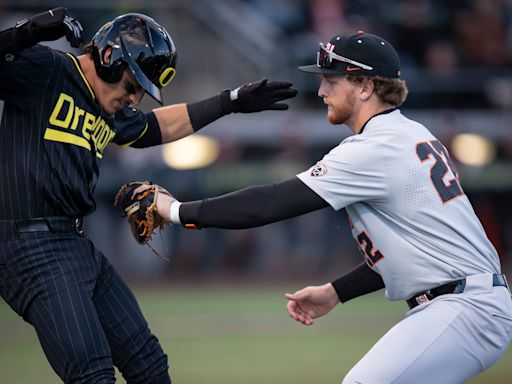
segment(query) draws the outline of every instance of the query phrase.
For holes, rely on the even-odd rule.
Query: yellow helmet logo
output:
[[[168,68],[166,68],[162,73],[159,78],[159,82],[162,87],[164,87],[168,85],[172,80],[174,77],[176,72],[174,68],[170,67]]]

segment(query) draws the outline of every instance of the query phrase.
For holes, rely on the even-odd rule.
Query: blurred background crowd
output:
[[[381,35],[395,46],[402,60],[402,77],[409,84],[410,94],[401,112],[425,124],[448,147],[457,165],[462,185],[499,253],[506,272],[512,269],[512,0],[187,0],[45,1],[3,0],[0,6],[0,28],[6,28],[23,18],[56,6],[64,6],[84,25],[86,41],[104,23],[117,15],[128,12],[141,12],[152,16],[169,31],[178,49],[177,76],[164,92],[165,103],[191,102],[263,77],[291,81],[299,91],[298,97],[290,102],[290,111],[228,116],[203,129],[195,140],[187,139],[163,147],[142,150],[108,147],[102,163],[100,181],[96,190],[97,210],[86,222],[87,233],[129,280],[157,283],[171,279],[208,282],[235,279],[269,282],[286,279],[309,279],[318,283],[323,278],[333,278],[361,260],[350,234],[346,214],[328,208],[302,217],[250,230],[227,231],[211,229],[192,231],[177,227],[168,228],[154,238],[153,247],[172,260],[166,263],[157,258],[148,247],[139,246],[130,236],[128,225],[112,205],[114,194],[121,183],[137,179],[145,179],[164,185],[181,201],[209,197],[254,184],[272,183],[292,176],[311,166],[350,133],[347,127],[329,125],[325,118],[325,108],[317,96],[318,78],[298,71],[296,66],[314,63],[319,41],[328,41],[333,34],[360,30]],[[63,40],[50,45],[66,51],[71,50]],[[156,106],[148,97],[141,106],[148,111]]]

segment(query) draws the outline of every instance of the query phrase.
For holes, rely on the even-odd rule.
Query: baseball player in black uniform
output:
[[[0,294],[13,310],[34,326],[45,354],[56,373],[65,383],[112,383],[116,380],[113,366],[117,366],[127,383],[170,383],[167,359],[156,337],[152,335],[133,294],[104,256],[82,232],[82,218],[95,210],[93,192],[106,146],[109,142],[139,148],[170,142],[191,134],[226,113],[286,109],[287,105],[278,102],[296,95],[290,83],[261,80],[195,103],[165,106],[145,114],[136,108],[145,92],[162,104],[161,88],[170,83],[176,71],[176,50],[170,35],[151,18],[140,14],[123,14],[101,28],[78,57],[36,43],[66,36],[72,46],[79,46],[82,27],[61,7],[20,22],[14,27],[0,33],[0,98],[5,102],[0,127]]]

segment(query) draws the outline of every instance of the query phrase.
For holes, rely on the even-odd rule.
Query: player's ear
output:
[[[112,52],[112,48],[108,48],[103,54],[103,61],[105,64],[109,64]]]
[[[361,83],[360,98],[363,102],[367,100],[371,97],[374,92],[375,88],[375,84],[374,83],[371,79],[367,78]]]

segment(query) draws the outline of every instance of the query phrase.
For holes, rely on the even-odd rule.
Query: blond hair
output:
[[[408,88],[406,83],[404,80],[391,78],[386,78],[379,76],[372,77],[364,76],[351,76],[347,76],[347,80],[355,84],[361,84],[369,80],[373,81],[376,93],[381,101],[392,105],[395,107],[401,106],[406,99],[408,94]]]

